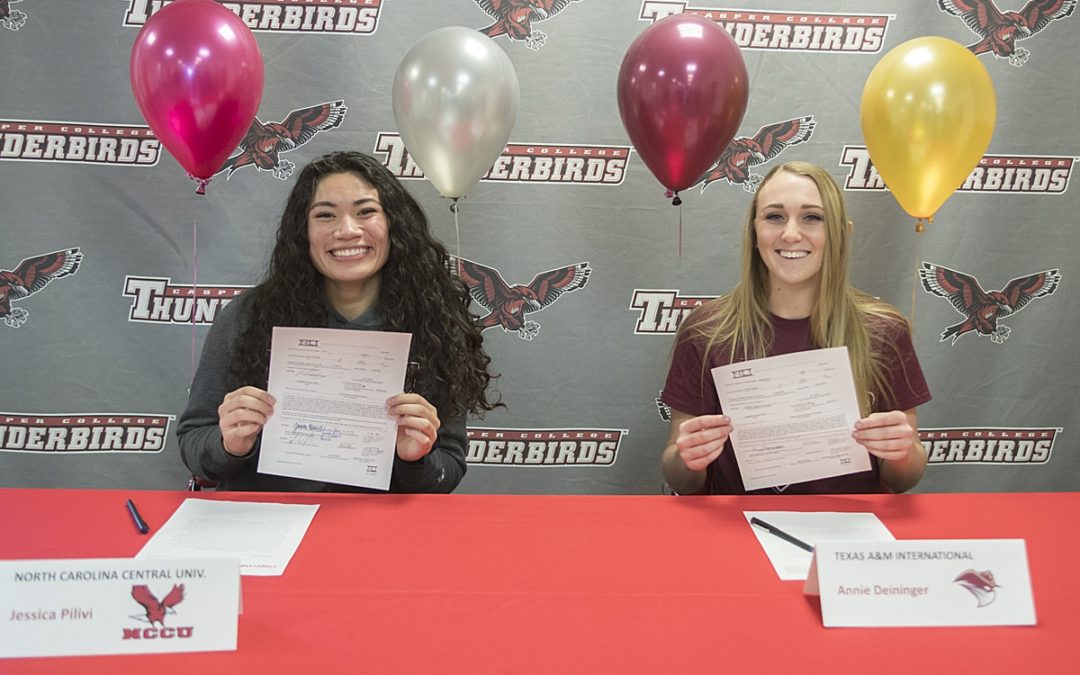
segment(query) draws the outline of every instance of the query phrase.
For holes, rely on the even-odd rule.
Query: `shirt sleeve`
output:
[[[243,467],[257,455],[258,441],[250,453],[242,457],[235,456],[224,449],[217,410],[228,390],[229,369],[232,357],[232,345],[240,330],[240,303],[238,298],[223,308],[209,330],[191,387],[188,403],[178,422],[177,433],[183,462],[195,476],[212,481],[227,480],[237,475]]]
[[[685,339],[679,334],[673,353],[671,364],[661,396],[662,402],[679,411],[695,416],[719,413],[720,405],[709,367],[705,366],[703,351],[704,347],[699,340]]]
[[[891,393],[886,399],[892,399],[876,403],[875,409],[879,411],[912,409],[931,400],[931,395],[915,351],[910,332],[905,322],[890,321],[875,330],[877,339],[881,341],[887,369],[886,378],[890,385]]]

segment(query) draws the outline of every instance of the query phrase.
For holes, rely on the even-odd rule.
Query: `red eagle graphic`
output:
[[[25,13],[16,9],[12,10],[9,5],[23,0],[0,0],[0,23],[3,27],[14,31],[18,30],[25,24],[27,17]]]
[[[82,260],[82,254],[78,248],[72,248],[22,260],[13,271],[0,270],[0,316],[8,327],[19,327],[28,319],[28,312],[21,308],[11,308],[11,302],[21,300],[39,291],[53,280],[71,275],[77,271]]]
[[[304,144],[319,132],[335,128],[340,125],[348,109],[341,99],[290,112],[283,122],[261,122],[257,117],[240,143],[238,153],[228,158],[217,173],[228,172],[227,177],[240,168],[253,165],[260,171],[271,171],[275,177],[284,180],[291,175],[295,167],[292,162],[279,158],[279,154],[293,150]]]
[[[535,276],[529,284],[509,286],[503,279],[498,270],[461,258],[451,257],[450,264],[467,286],[473,300],[490,312],[479,321],[482,330],[500,325],[505,332],[516,331],[521,338],[531,341],[538,333],[541,325],[525,318],[526,314],[539,311],[552,304],[565,293],[578,290],[586,284],[592,272],[588,261],[540,273]]]
[[[163,600],[159,601],[146,585],[136,585],[132,587],[132,596],[134,600],[144,607],[146,619],[152,626],[155,622],[164,626],[164,619],[167,613],[175,613],[170,609],[184,599],[184,584],[176,584]]]
[[[1052,21],[1070,16],[1076,7],[1077,0],[1029,0],[1019,12],[1001,12],[996,6],[994,0],[938,0],[939,9],[947,13],[961,18],[981,40],[967,47],[977,56],[991,51],[997,58],[1007,58],[1010,64],[1018,67],[1023,65],[1029,57],[1029,51],[1023,48],[1016,49],[1015,41],[1029,38],[1043,29]]]
[[[547,37],[543,32],[532,28],[532,23],[546,20],[557,14],[571,2],[577,2],[581,0],[476,0],[477,5],[491,16],[495,22],[479,31],[492,38],[506,34],[511,40],[524,41],[530,49],[538,50],[546,43]]]
[[[989,336],[992,342],[1001,344],[1009,337],[1010,329],[1006,326],[998,325],[998,319],[1013,315],[1025,307],[1031,300],[1052,294],[1057,289],[1061,276],[1056,269],[1013,279],[1000,291],[984,292],[975,277],[929,263],[923,262],[919,271],[923,286],[927,292],[947,299],[957,311],[966,316],[965,320],[944,330],[941,335],[941,342],[951,338],[954,345],[962,334],[975,330],[980,335]]]
[[[1001,587],[995,581],[991,571],[977,571],[970,569],[962,573],[953,581],[969,591],[976,598],[979,608],[988,605],[995,599],[995,589]]]
[[[779,154],[789,146],[801,143],[809,139],[816,125],[812,115],[762,126],[752,138],[743,137],[734,139],[726,148],[717,162],[702,178],[702,192],[714,181],[725,179],[732,184],[742,184],[746,191],[755,193],[764,177],[749,172],[750,167],[762,164]]]

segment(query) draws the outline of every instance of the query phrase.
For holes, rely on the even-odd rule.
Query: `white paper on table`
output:
[[[869,453],[850,436],[860,415],[846,347],[800,352],[742,362],[711,369],[723,411],[732,421],[731,441],[746,491],[779,486],[871,470]]]
[[[756,517],[813,546],[820,541],[891,541],[896,539],[875,514],[867,512],[799,512],[777,511],[744,511],[749,526],[751,518]],[[751,525],[750,526],[781,580],[803,580],[807,578],[813,554],[761,528]]]
[[[267,390],[276,398],[275,410],[263,430],[257,471],[264,473],[385,490],[389,488],[396,443],[397,419],[387,414],[386,399],[403,391],[412,335],[404,333],[317,328],[274,328]]]
[[[239,556],[241,574],[252,576],[281,576],[302,540],[318,508],[318,504],[311,505],[229,501],[188,498],[142,548],[136,557],[197,557],[209,555]]]

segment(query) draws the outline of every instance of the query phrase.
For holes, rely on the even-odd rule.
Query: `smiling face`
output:
[[[754,229],[757,252],[768,271],[769,309],[775,314],[788,318],[808,316],[816,295],[826,247],[826,214],[817,184],[811,178],[786,171],[778,171],[757,190]]]
[[[333,306],[348,318],[352,318],[372,305],[378,296],[380,273],[389,255],[389,225],[377,190],[357,175],[350,173],[333,173],[319,180],[307,216],[309,252],[312,263],[325,279],[328,298]]]

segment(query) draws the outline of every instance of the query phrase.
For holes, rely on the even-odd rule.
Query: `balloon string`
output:
[[[190,371],[191,375],[190,382],[194,381],[196,366],[196,344],[197,330],[196,315],[198,276],[198,265],[197,222],[197,216],[193,215],[193,253],[192,258],[193,264],[191,305],[190,309],[191,313],[191,358]],[[193,205],[193,213],[197,206]]]
[[[918,250],[913,250],[912,280],[911,295],[911,307],[909,317],[909,322],[913,336],[915,329],[915,307],[919,273],[919,260],[918,262],[919,255]]]
[[[461,257],[460,231],[459,226],[459,211],[458,198],[452,198],[451,210],[454,216],[454,221],[456,244],[456,256]]]
[[[681,202],[679,202],[678,211],[678,257],[683,257],[683,206],[681,206]]]

